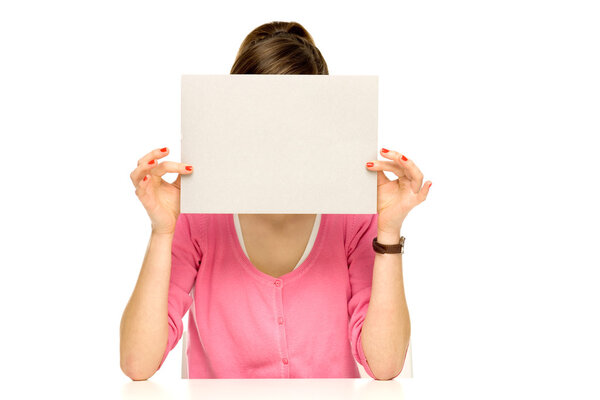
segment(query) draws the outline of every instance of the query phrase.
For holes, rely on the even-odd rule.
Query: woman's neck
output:
[[[316,214],[238,214],[239,217],[243,219],[271,225],[274,227],[279,227],[286,226],[307,220],[308,219],[314,221],[314,218],[316,218]]]

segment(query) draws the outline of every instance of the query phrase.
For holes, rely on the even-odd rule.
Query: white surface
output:
[[[181,161],[194,167],[194,172],[181,177],[181,213],[290,213],[373,214],[377,212],[376,175],[353,160],[360,159],[377,159],[378,76],[225,74],[221,75],[182,75],[181,114]]]
[[[43,393],[58,394],[60,398],[77,399],[111,399],[134,400],[180,399],[233,400],[243,399],[254,400],[280,399],[299,400],[311,399],[320,400],[399,400],[456,399],[502,399],[511,398],[522,399],[539,398],[564,399],[569,392],[582,395],[573,398],[595,399],[593,391],[583,391],[590,388],[590,383],[583,387],[574,384],[570,386],[568,381],[551,382],[546,380],[517,377],[510,379],[494,378],[490,377],[481,379],[459,379],[450,377],[402,379],[383,381],[362,378],[350,379],[186,379],[173,378],[136,381],[114,380],[90,377],[78,379],[37,379],[34,385],[8,386],[19,389],[9,392],[4,385],[0,390],[4,398],[44,398]]]
[[[277,379],[211,379],[207,380],[190,380],[178,382],[166,382],[156,383],[148,381],[144,382],[132,382],[121,385],[121,391],[122,399],[146,398],[150,400],[171,397],[175,398],[230,399],[283,399],[319,399],[336,400],[361,399],[394,400],[403,399],[403,382],[395,381],[381,381],[377,382],[370,379],[291,379],[287,380]]]
[[[1,2],[0,124],[3,176],[0,199],[0,289],[2,360],[0,397],[9,399],[62,398],[112,398],[98,395],[105,388],[120,392],[127,379],[119,369],[119,321],[135,284],[149,237],[150,223],[128,177],[138,159],[151,149],[170,146],[169,160],[180,160],[180,75],[189,72],[228,73],[243,36],[261,23],[280,18],[299,20],[312,33],[333,74],[376,74],[380,75],[379,145],[406,153],[433,183],[428,200],[410,213],[403,227],[407,248],[403,256],[406,293],[412,324],[414,379],[400,382],[408,399],[600,399],[599,289],[600,256],[597,250],[599,218],[598,155],[600,72],[598,1],[541,1],[315,2],[291,3],[278,1],[245,3],[172,1],[168,3],[106,1],[99,3],[56,1]],[[177,347],[149,385],[181,380],[181,347]],[[283,399],[283,389],[269,392]]]

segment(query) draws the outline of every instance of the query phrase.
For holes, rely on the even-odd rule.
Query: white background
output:
[[[376,74],[380,75],[379,145],[402,152],[414,160],[433,185],[427,200],[412,211],[405,222],[404,280],[411,317],[414,376],[445,397],[546,396],[598,397],[599,341],[598,171],[600,120],[600,15],[596,1],[496,1],[334,2],[219,2],[33,1],[3,2],[0,9],[0,122],[3,180],[1,199],[2,240],[0,290],[2,313],[2,379],[47,394],[39,379],[53,379],[61,385],[92,377],[108,384],[128,382],[119,367],[119,322],[137,279],[150,233],[150,220],[135,195],[129,176],[139,158],[152,149],[169,146],[169,160],[180,160],[180,75],[187,73],[228,74],[242,39],[257,25],[276,20],[300,22],[313,36],[333,74]],[[152,380],[180,378],[181,342]]]

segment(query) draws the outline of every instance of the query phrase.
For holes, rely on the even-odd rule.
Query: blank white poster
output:
[[[291,213],[376,214],[377,174],[364,166],[368,160],[377,160],[378,76],[324,75],[183,75],[181,83],[181,161],[193,166],[193,173],[181,176],[181,213]]]

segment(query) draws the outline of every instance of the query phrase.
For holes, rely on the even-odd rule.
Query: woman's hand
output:
[[[400,232],[402,223],[410,210],[425,200],[432,182],[428,180],[422,188],[423,175],[411,159],[407,159],[400,153],[382,148],[381,155],[392,161],[378,160],[372,161],[373,165],[366,167],[372,171],[377,171],[377,197],[378,231],[396,235]],[[384,175],[383,170],[393,172],[399,178],[391,181]]]
[[[138,167],[131,172],[130,177],[136,189],[135,192],[137,196],[142,203],[150,218],[153,233],[174,233],[176,222],[180,212],[180,189],[181,173],[190,174],[192,171],[192,166],[176,162],[166,161],[159,164],[157,160],[164,157],[170,153],[166,147],[161,149],[156,149],[150,152],[138,160]],[[170,183],[163,180],[162,177],[165,173],[175,173],[179,173],[174,182]]]

